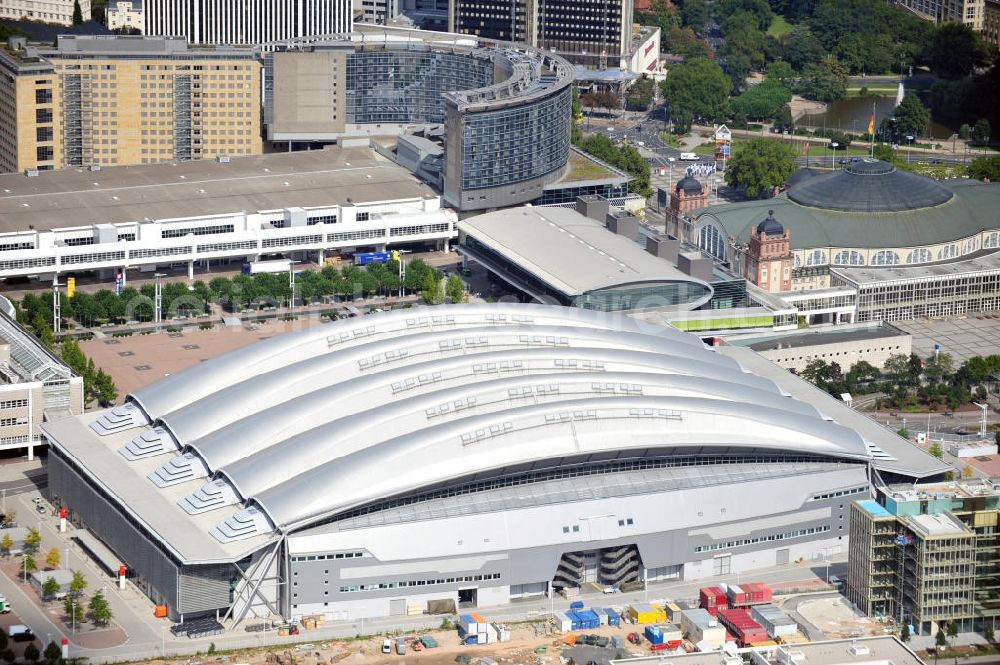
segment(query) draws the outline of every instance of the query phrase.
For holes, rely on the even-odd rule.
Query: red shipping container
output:
[[[768,639],[766,630],[753,620],[747,610],[740,608],[719,610],[719,621],[731,632],[740,646],[746,646],[753,642],[764,641]]]

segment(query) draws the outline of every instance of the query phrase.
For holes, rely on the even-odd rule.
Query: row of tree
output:
[[[628,145],[618,146],[609,138],[603,134],[594,134],[585,138],[578,138],[576,144],[579,148],[603,161],[624,171],[633,177],[629,184],[629,191],[639,194],[645,197],[651,196],[653,192],[650,183],[650,165],[634,146]]]
[[[812,360],[801,373],[802,377],[836,397],[844,393],[859,394],[879,392],[886,396],[882,400],[887,407],[901,409],[919,406],[934,408],[942,406],[952,409],[969,402],[974,396],[978,400],[988,399],[993,376],[1000,374],[1000,355],[978,356],[969,359],[956,369],[952,357],[947,352],[923,359],[915,354],[896,354],[889,357],[881,370],[864,361],[855,362],[846,373],[837,362],[828,363],[821,359]]]
[[[259,273],[215,278],[207,283],[199,280],[190,285],[184,282],[167,282],[162,285],[162,310],[164,318],[201,315],[209,311],[209,304],[218,303],[230,311],[269,306],[283,306],[289,304],[292,296],[292,285],[286,273]],[[348,264],[339,269],[329,265],[318,271],[312,270],[303,271],[296,276],[296,300],[301,303],[310,303],[324,296],[359,297],[397,293],[401,285],[409,292],[435,291],[434,283],[441,280],[443,274],[418,258],[406,262],[406,278],[400,282],[398,262],[376,263],[361,267]],[[154,319],[155,289],[154,284],[143,284],[140,288],[126,287],[119,293],[105,289],[92,293],[77,291],[71,299],[62,294],[61,308],[64,316],[68,314],[83,327],[93,327],[108,323],[123,324],[131,321],[148,322]],[[45,292],[38,295],[28,294],[18,303],[18,320],[23,324],[32,327],[40,338],[50,338],[53,320],[52,293]]]

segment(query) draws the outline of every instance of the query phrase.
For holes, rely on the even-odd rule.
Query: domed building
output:
[[[761,238],[787,237],[791,268],[790,290],[806,290],[830,287],[830,269],[838,266],[884,268],[933,264],[970,258],[1000,247],[1000,185],[968,180],[942,182],[895,168],[892,164],[872,159],[859,159],[834,172],[796,178],[785,194],[777,198],[711,206],[694,212],[686,230],[686,239],[768,291],[784,291],[784,280],[773,280],[773,271],[762,279],[760,250],[779,247],[761,242]]]

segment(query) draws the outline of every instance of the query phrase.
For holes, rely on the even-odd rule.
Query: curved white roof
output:
[[[870,451],[857,433],[831,422],[810,405],[791,399],[771,381],[746,372],[737,362],[704,346],[696,336],[619,315],[540,305],[489,304],[413,309],[343,320],[259,342],[160,381],[129,396],[150,421],[138,430],[133,423],[120,454],[191,516],[209,513],[212,534],[223,543],[299,528],[373,502],[464,478],[557,464],[566,459],[634,459],[681,449],[686,453],[731,455],[752,449],[867,462]]]

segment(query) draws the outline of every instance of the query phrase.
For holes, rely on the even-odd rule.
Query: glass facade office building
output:
[[[374,123],[444,123],[445,107],[443,94],[450,91],[476,89],[494,84],[494,69],[492,61],[461,54],[441,52],[400,50],[396,51],[358,52],[348,55],[346,66],[346,102],[348,122],[363,124]]]
[[[473,114],[466,116],[463,137],[463,158],[462,185],[464,189],[496,187],[530,180],[563,168],[568,160],[570,141],[569,127],[571,100],[571,90],[567,88],[548,99],[531,105]]]

